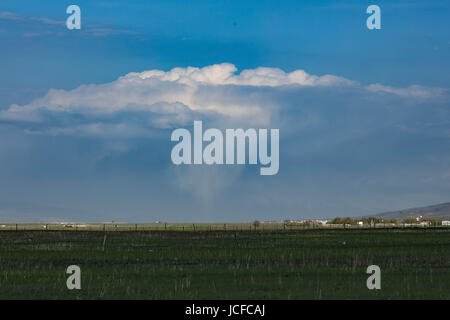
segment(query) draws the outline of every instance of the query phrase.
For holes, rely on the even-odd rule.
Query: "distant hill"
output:
[[[429,218],[430,219],[450,219],[450,201],[449,203],[445,203],[428,206],[424,207],[420,207],[388,212],[382,213],[375,215],[376,216],[381,217],[385,219],[400,219],[415,218],[421,215],[425,219]]]

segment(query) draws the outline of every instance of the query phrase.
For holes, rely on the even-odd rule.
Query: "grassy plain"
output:
[[[172,231],[168,230],[134,231],[131,225],[128,231],[122,231],[44,230],[40,231],[14,230],[0,231],[0,299],[450,299],[450,229],[438,229],[314,230],[236,230]],[[82,290],[70,290],[66,288],[66,268],[73,264],[81,266]],[[380,266],[382,290],[368,290],[366,286],[366,268],[373,264]]]

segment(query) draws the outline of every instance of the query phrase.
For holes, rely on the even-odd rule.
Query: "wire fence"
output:
[[[106,232],[121,231],[188,231],[192,232],[199,231],[280,231],[284,230],[288,231],[297,230],[325,230],[346,229],[351,230],[390,229],[450,229],[450,225],[434,224],[388,223],[367,224],[361,225],[339,224],[298,224],[276,223],[260,223],[257,225],[253,223],[216,223],[212,224],[198,223],[152,223],[148,224],[142,223],[137,224],[123,223],[96,223],[92,224],[74,223],[6,223],[0,225],[0,231],[60,231],[64,230],[69,231],[102,231]]]

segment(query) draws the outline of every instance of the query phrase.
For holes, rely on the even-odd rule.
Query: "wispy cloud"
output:
[[[44,17],[24,17],[12,12],[4,11],[0,13],[0,19],[13,21],[20,23],[38,24],[47,29],[43,32],[38,32],[32,31],[23,33],[23,37],[28,38],[48,35],[51,34],[61,34],[61,31],[66,31],[65,26],[66,22],[63,20],[57,20]],[[83,24],[82,28],[78,30],[78,34],[86,36],[99,37],[103,37],[119,35],[139,35],[139,32],[97,24]]]
[[[400,96],[407,98],[418,99],[426,99],[442,97],[447,93],[448,93],[448,89],[443,88],[439,88],[425,87],[417,85],[412,85],[406,88],[397,88],[389,86],[378,84],[373,84],[368,86],[367,85],[367,89],[374,92],[382,92],[394,94]]]
[[[0,12],[0,19],[7,20],[23,21],[26,19],[24,19],[15,13],[6,11],[2,11],[4,12]]]

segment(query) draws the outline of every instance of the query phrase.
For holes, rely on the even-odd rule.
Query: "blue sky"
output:
[[[360,215],[448,201],[450,190],[450,76],[449,5],[447,1],[153,1],[3,1],[0,5],[0,166],[0,220],[79,221],[226,221],[269,220]],[[280,129],[280,172],[274,177],[261,177],[254,166],[175,167],[170,161],[170,132],[177,127],[191,127],[193,120],[204,120],[209,127],[275,127]],[[66,9],[69,4],[79,4],[82,14],[82,30],[65,29]],[[381,30],[367,30],[365,10],[370,3],[381,6]],[[163,70],[163,75],[148,78],[144,71]],[[305,70],[306,78],[291,79],[296,70]],[[244,115],[236,117],[232,112],[237,107]],[[188,67],[200,68],[188,74]]]

